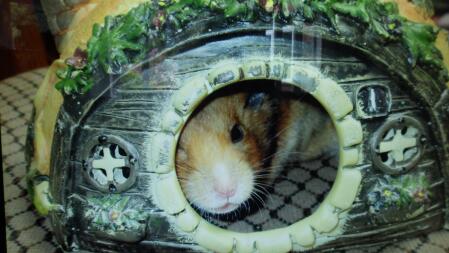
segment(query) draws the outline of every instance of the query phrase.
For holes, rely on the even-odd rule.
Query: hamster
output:
[[[189,202],[204,212],[211,214],[223,214],[230,213],[246,203],[251,198],[260,198],[262,194],[275,178],[287,161],[301,161],[313,159],[334,149],[336,141],[335,132],[331,120],[321,108],[302,98],[298,98],[291,94],[284,94],[267,90],[253,92],[246,90],[234,92],[230,89],[209,98],[190,118],[186,124],[180,136],[176,154],[176,171],[182,188]]]

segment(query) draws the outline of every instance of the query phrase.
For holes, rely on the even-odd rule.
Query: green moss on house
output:
[[[438,32],[433,26],[414,23],[400,16],[395,3],[382,3],[376,0],[306,0],[302,1],[288,0],[251,0],[247,1],[229,0],[160,0],[162,1],[144,3],[131,10],[126,14],[113,17],[109,16],[105,18],[105,24],[102,26],[95,24],[92,36],[88,43],[85,64],[78,65],[67,59],[67,69],[58,72],[58,76],[61,80],[56,84],[56,88],[65,94],[80,94],[88,92],[94,84],[93,75],[98,72],[117,75],[124,73],[131,65],[142,61],[151,49],[160,47],[166,39],[164,33],[167,23],[176,29],[180,29],[190,22],[206,12],[215,15],[223,15],[225,19],[229,19],[241,21],[255,21],[259,16],[264,15],[289,22],[296,19],[303,20],[310,22],[320,17],[324,17],[337,34],[339,33],[337,15],[342,15],[353,19],[365,25],[367,29],[376,35],[381,43],[395,42],[402,43],[409,51],[409,64],[413,67],[418,63],[427,64],[439,70],[444,79],[448,79],[447,70],[443,63],[441,54],[434,44]]]

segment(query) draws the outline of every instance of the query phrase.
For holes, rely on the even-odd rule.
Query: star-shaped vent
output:
[[[416,164],[420,157],[423,149],[422,144],[426,139],[424,136],[422,125],[416,120],[408,116],[404,116],[393,120],[389,120],[378,130],[374,136],[373,159],[376,165],[390,174],[396,174],[401,173],[411,168]]]
[[[117,143],[122,141],[115,141],[103,136],[99,138],[99,143],[92,148],[88,158],[84,165],[85,174],[89,182],[99,190],[111,192],[120,192],[125,190],[133,184],[135,180],[135,168],[136,160],[132,154],[125,148],[126,144],[125,145]]]

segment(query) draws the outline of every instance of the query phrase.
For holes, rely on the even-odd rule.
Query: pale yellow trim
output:
[[[159,173],[168,173],[174,170],[174,158],[176,150],[177,145],[175,136],[165,133],[160,133],[155,136],[152,144],[148,148],[152,154],[150,163],[154,169],[154,172]]]
[[[443,57],[443,61],[445,65],[449,72],[449,34],[446,30],[442,29],[441,29],[439,33],[435,44],[438,49],[439,49]],[[449,86],[449,81],[446,84],[448,88]]]
[[[317,89],[312,95],[322,104],[329,113],[333,120],[339,120],[353,110],[353,105],[350,99],[342,89],[332,80],[328,78],[324,78],[324,79],[317,80],[320,84]]]
[[[54,87],[54,85],[58,79],[55,73],[63,64],[63,61],[57,60],[50,66],[47,72],[42,84],[39,88],[34,99],[35,114],[34,123],[34,155],[33,160],[39,173],[43,175],[49,175],[50,167],[50,163],[51,149],[53,138],[55,125],[58,113],[63,101],[62,95]]]
[[[326,197],[326,201],[322,202],[319,207],[310,217],[310,221],[311,225],[317,232],[328,233],[335,229],[337,227],[339,220],[337,211],[334,206],[328,203],[329,197]],[[338,184],[338,175],[334,185]],[[333,186],[333,192],[337,192],[335,190],[335,186]],[[329,196],[333,196],[330,193]]]
[[[58,50],[61,54],[66,51],[69,45],[76,45],[70,40],[73,40],[73,36],[76,30],[82,28],[80,29],[84,29],[87,34],[89,31],[87,28],[82,26],[83,22],[87,22],[85,20],[89,19],[91,15],[101,0],[92,0],[87,3],[79,7],[76,11],[75,15],[74,15],[68,28],[57,33],[61,35],[61,39],[58,46]],[[90,32],[93,30],[90,27]]]
[[[310,247],[314,245],[315,241],[315,235],[313,231],[311,226],[301,221],[291,225],[291,230],[292,240],[298,244],[304,247]]]
[[[362,176],[359,170],[353,169],[344,168],[344,169],[339,171],[340,175],[339,175],[334,183],[333,189],[330,193],[328,197],[330,199],[330,203],[336,207],[344,210],[350,208],[355,198],[357,193],[358,192],[353,190],[357,189],[361,182]]]
[[[334,122],[334,124],[338,134],[340,146],[343,147],[350,147],[357,144],[361,143],[363,136],[363,131],[360,122],[352,117],[353,116],[348,115],[343,119],[339,121]]]
[[[49,183],[48,181],[44,181],[33,187],[34,192],[33,199],[33,203],[39,213],[40,214],[46,216],[49,212],[54,206],[50,201],[49,196]]]
[[[170,133],[175,134],[180,131],[180,129],[183,124],[183,119],[178,113],[174,111],[171,111],[167,113],[166,114],[162,120],[162,130]]]
[[[360,152],[362,152],[357,148],[352,148],[350,149],[346,149],[340,150],[340,154],[339,159],[340,166],[348,166],[355,165],[358,163],[359,159],[359,155],[361,156]]]
[[[194,211],[190,205],[187,205],[185,210],[178,215],[176,217],[176,225],[182,230],[186,232],[192,232],[199,224],[202,218]]]
[[[242,67],[243,75],[244,75],[246,80],[257,79],[263,79],[267,78],[267,72],[268,72],[266,63],[262,60],[253,60],[255,61],[245,63]]]
[[[208,249],[212,249],[216,252],[222,252],[224,253],[232,251],[234,243],[234,237],[232,232],[222,229],[209,223],[202,218],[201,219],[199,225],[195,231],[193,235],[196,242],[203,247]]]
[[[431,18],[430,13],[428,13],[424,10],[420,8],[411,1],[409,0],[384,0],[384,2],[396,2],[399,10],[399,14],[404,17],[411,21],[420,23],[424,23],[434,25],[434,23]]]
[[[229,84],[234,83],[240,80],[240,68],[234,64],[236,63],[232,61],[227,61],[229,62],[224,62],[219,66],[215,69],[210,72],[207,78],[207,80],[209,84],[211,89],[218,89],[228,85]]]
[[[61,53],[60,59],[66,59],[72,55],[77,47],[84,49],[87,45],[87,41],[91,38],[93,25],[98,24],[103,25],[105,16],[114,16],[127,13],[131,9],[144,2],[148,2],[148,0],[128,0],[124,1],[120,0],[110,0],[104,1],[96,0],[91,2],[86,7],[79,10],[68,29],[70,31],[62,38],[59,49]]]
[[[175,171],[160,176],[159,179],[155,182],[155,186],[154,197],[160,208],[161,208],[167,213],[172,215],[177,214],[184,210],[188,204],[186,198],[185,198],[176,175]],[[195,217],[195,215],[188,214],[193,217]]]
[[[206,86],[205,81],[203,77],[196,77],[186,82],[191,85],[187,85],[180,88],[174,96],[173,102],[173,106],[175,107],[177,111],[184,115],[190,114],[202,100],[204,98],[208,95],[208,90]]]

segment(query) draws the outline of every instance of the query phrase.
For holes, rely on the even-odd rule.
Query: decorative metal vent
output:
[[[129,144],[116,137],[110,136],[100,136],[90,150],[88,157],[83,164],[84,174],[89,183],[102,192],[109,192],[113,193],[125,191],[133,185],[135,181],[137,164],[136,153]]]
[[[398,174],[403,173],[414,167],[421,157],[423,150],[423,144],[426,140],[423,127],[421,123],[413,118],[406,116],[402,116],[391,119],[388,119],[386,123],[382,125],[374,135],[372,145],[372,157],[373,161],[378,168],[389,174]]]

